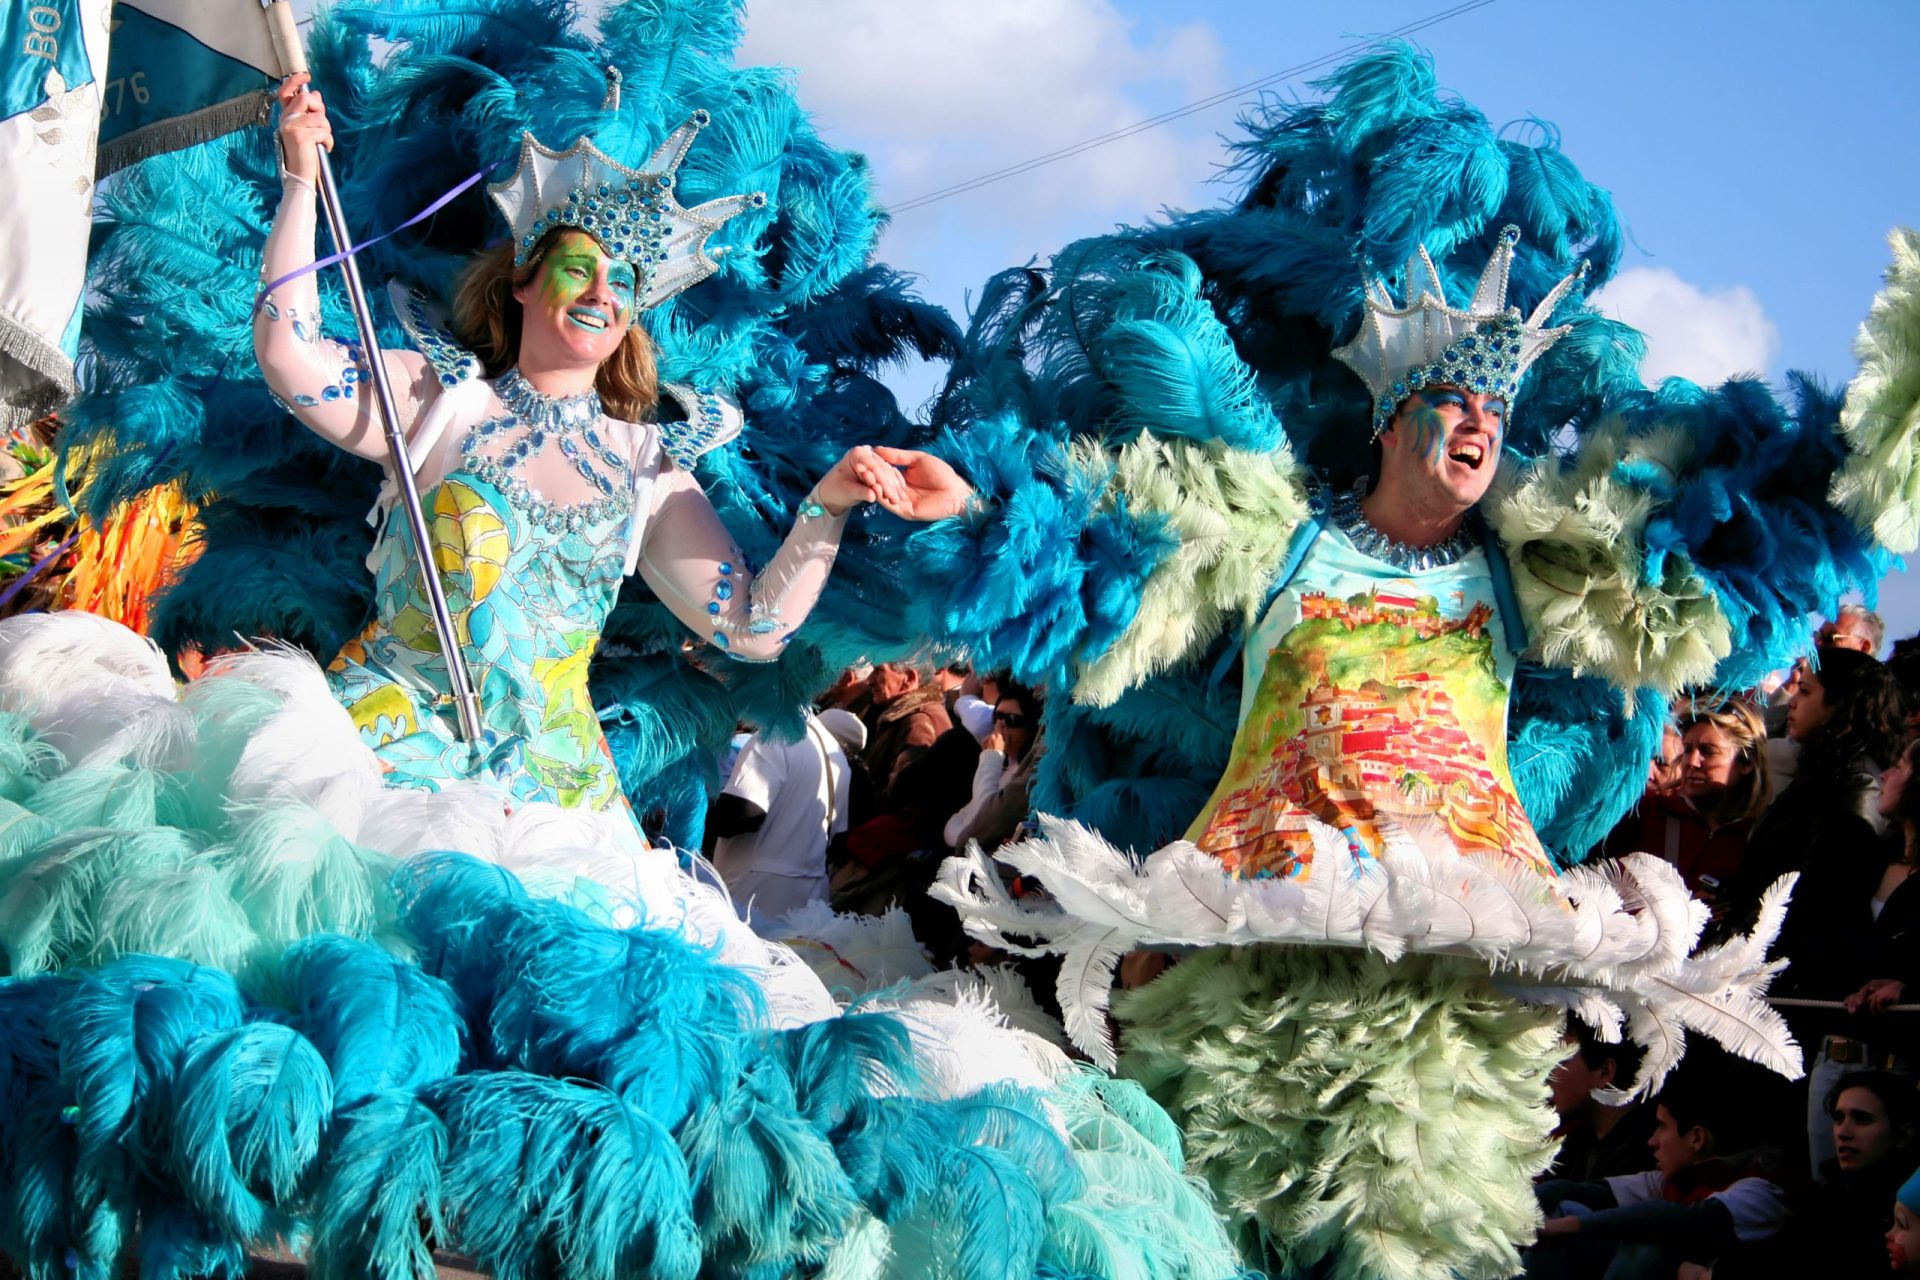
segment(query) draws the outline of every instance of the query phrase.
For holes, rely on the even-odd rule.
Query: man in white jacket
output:
[[[867,733],[859,718],[841,709],[808,714],[800,737],[786,742],[757,731],[743,748],[709,819],[718,837],[712,859],[749,925],[764,933],[808,901],[831,897],[825,853],[833,836],[846,830],[850,780],[849,753],[859,754]]]

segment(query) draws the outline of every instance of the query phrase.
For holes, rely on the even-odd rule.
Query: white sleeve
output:
[[[1778,1233],[1791,1213],[1785,1191],[1775,1183],[1761,1177],[1749,1177],[1738,1180],[1724,1190],[1714,1193],[1709,1198],[1720,1200],[1728,1209],[1733,1219],[1736,1238],[1744,1242],[1765,1240]]]
[[[977,762],[971,800],[950,818],[943,829],[943,838],[950,848],[957,843],[988,800],[1000,791],[1005,772],[1003,752],[983,749]]]
[[[1656,1170],[1633,1174],[1613,1176],[1604,1179],[1619,1205],[1623,1206],[1661,1198],[1663,1193],[1663,1176]]]
[[[772,797],[777,793],[785,778],[785,745],[768,741],[762,733],[756,733],[742,750],[723,791],[755,805],[764,812],[770,812]]]
[[[801,505],[798,518],[772,560],[757,575],[750,570],[698,483],[686,471],[665,468],[653,484],[653,511],[644,528],[637,569],[656,594],[694,633],[737,659],[772,662],[810,611],[827,581],[846,522],[846,513],[831,514],[810,495]]]
[[[347,451],[375,460],[387,457],[386,438],[378,420],[367,361],[370,355],[381,359],[386,368],[404,433],[418,422],[422,408],[439,394],[439,383],[425,358],[407,349],[365,352],[356,344],[336,342],[323,337],[317,276],[310,272],[285,283],[263,298],[252,325],[256,358],[269,388],[305,426]],[[283,198],[264,250],[263,283],[275,281],[315,261],[315,194],[308,184],[290,177],[283,185]]]

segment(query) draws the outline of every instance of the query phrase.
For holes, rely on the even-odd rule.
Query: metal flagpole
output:
[[[480,704],[466,664],[438,574],[428,528],[386,367],[381,357],[375,327],[355,257],[348,252],[340,264],[363,351],[367,352],[375,403],[387,443],[389,463],[410,530],[436,635],[445,660],[462,739],[476,743],[481,737]],[[262,0],[284,77],[308,70],[304,49],[288,0]],[[320,198],[336,252],[343,253],[353,246],[327,150],[318,147]]]

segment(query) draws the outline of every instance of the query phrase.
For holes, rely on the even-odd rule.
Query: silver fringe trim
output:
[[[71,399],[75,390],[75,376],[72,362],[60,348],[6,312],[0,310],[0,360],[9,361],[40,380],[0,393],[0,431],[11,432],[61,407]],[[13,381],[11,376],[0,374],[0,388]]]
[[[262,90],[241,95],[191,113],[158,121],[127,133],[101,146],[96,159],[96,180],[124,167],[161,154],[208,142],[245,127],[265,124],[270,119],[274,98],[270,91]]]

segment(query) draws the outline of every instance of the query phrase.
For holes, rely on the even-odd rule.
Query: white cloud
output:
[[[1780,349],[1780,335],[1757,296],[1743,285],[1705,291],[1664,267],[1635,266],[1623,270],[1592,299],[1602,311],[1639,329],[1647,336],[1648,350],[1640,372],[1650,386],[1664,377],[1678,375],[1710,387],[1738,374],[1767,374]]]
[[[883,201],[896,202],[1126,126],[1220,84],[1223,53],[1211,29],[1197,24],[1144,32],[1104,0],[808,0],[752,8],[739,61],[781,64],[797,69],[799,96],[832,142],[862,147],[872,155]],[[1017,182],[1020,207],[1040,210],[1101,208],[1142,212],[1181,195],[1196,149],[1210,162],[1217,147],[1164,127],[1106,145],[988,190],[1004,194]]]

